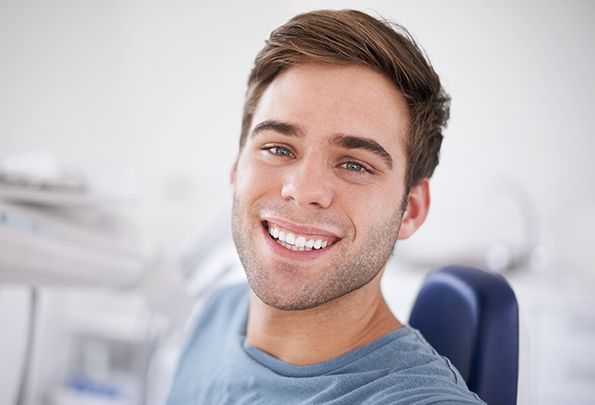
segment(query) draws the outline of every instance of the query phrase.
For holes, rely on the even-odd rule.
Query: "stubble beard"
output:
[[[334,260],[322,269],[317,269],[316,275],[302,283],[288,284],[275,279],[275,274],[290,274],[306,264],[295,264],[277,261],[274,269],[265,263],[266,259],[258,256],[253,248],[256,238],[261,237],[256,226],[250,224],[242,209],[242,203],[235,194],[232,211],[232,229],[233,239],[241,262],[245,270],[250,287],[259,299],[269,306],[286,311],[293,311],[310,309],[331,301],[357,290],[371,282],[384,267],[394,249],[402,217],[403,207],[399,207],[389,218],[377,218],[375,225],[358,238],[366,242],[356,248],[347,246],[347,241],[340,241],[346,246],[335,246],[343,251],[333,252]]]

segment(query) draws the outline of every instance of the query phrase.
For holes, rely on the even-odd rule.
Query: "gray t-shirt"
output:
[[[284,404],[483,404],[476,395],[468,390],[461,376],[446,358],[440,356],[415,329],[405,326],[373,342],[331,360],[311,366],[296,366],[283,362],[248,344],[246,340],[246,329],[248,306],[248,288],[245,284],[223,288],[212,296],[205,305],[178,365],[167,403],[169,405],[194,404]]]

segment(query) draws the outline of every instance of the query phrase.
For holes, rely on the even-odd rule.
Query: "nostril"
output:
[[[287,201],[292,201],[303,207],[318,207],[325,208],[329,206],[333,199],[334,192],[332,186],[324,181],[320,176],[315,176],[301,181],[289,181],[281,188],[281,197]]]

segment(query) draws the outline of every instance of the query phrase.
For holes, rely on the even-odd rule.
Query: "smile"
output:
[[[303,251],[322,250],[332,245],[338,238],[330,236],[318,235],[311,235],[294,232],[276,224],[270,223],[265,221],[264,224],[267,229],[270,236],[281,246],[289,250],[296,251]]]

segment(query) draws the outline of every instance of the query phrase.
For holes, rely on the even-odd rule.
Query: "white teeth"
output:
[[[288,232],[286,236],[285,242],[289,244],[294,245],[296,240],[296,236],[292,232]]]
[[[298,237],[297,237],[295,241],[295,245],[299,248],[304,248],[306,244],[306,240],[305,237],[300,236]]]
[[[329,245],[328,241],[320,239],[316,240],[310,239],[307,240],[305,236],[298,236],[291,232],[286,232],[275,227],[269,227],[269,234],[275,239],[277,239],[280,244],[288,249],[295,251],[309,251],[313,249],[323,249]]]

